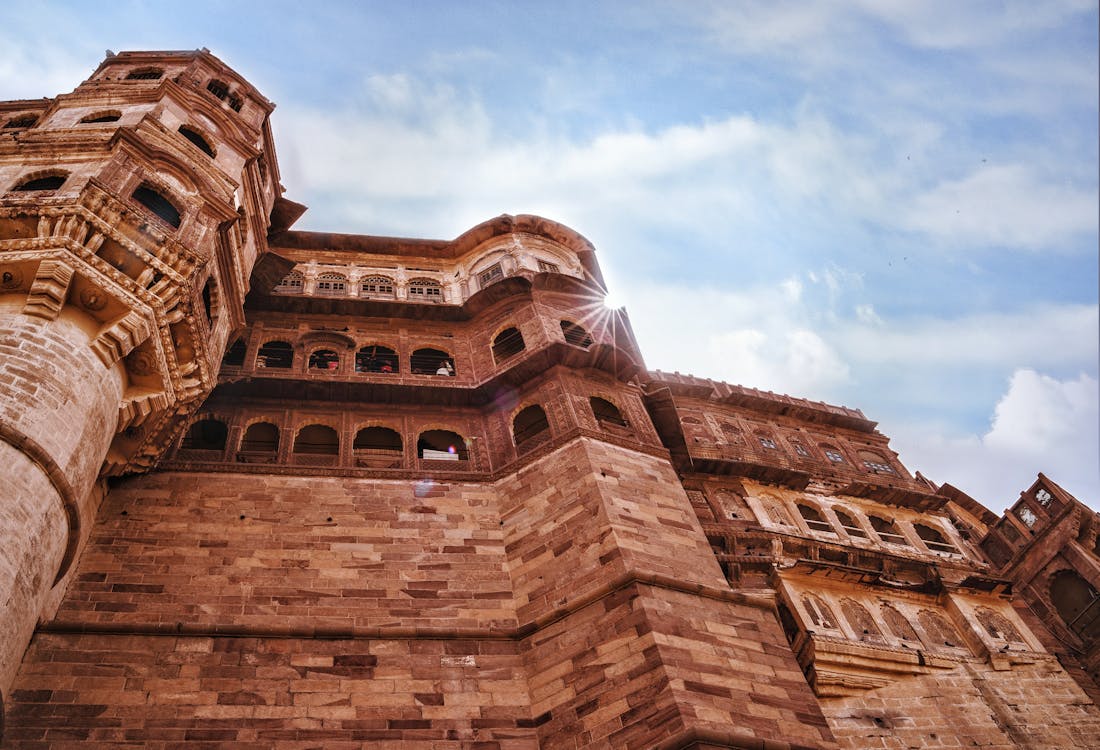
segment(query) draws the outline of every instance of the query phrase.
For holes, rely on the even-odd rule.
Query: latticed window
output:
[[[578,324],[562,320],[560,324],[563,335],[567,343],[587,349],[593,344],[593,339],[587,330]]]
[[[900,640],[906,641],[919,642],[919,637],[909,621],[902,613],[892,606],[887,604],[882,606],[881,613],[883,619],[890,633]]]
[[[316,288],[319,294],[331,296],[341,296],[346,294],[347,284],[347,278],[341,274],[335,273],[324,273],[319,275]]]
[[[394,287],[391,279],[383,276],[369,276],[360,280],[360,294],[364,296],[386,298],[394,298]]]
[[[811,594],[806,594],[802,599],[803,606],[813,625],[820,628],[837,629],[836,619],[829,607],[819,598]]]
[[[962,646],[962,641],[954,627],[941,614],[928,610],[922,610],[918,615],[918,619],[930,642],[936,645],[942,645],[952,648],[956,648]]]
[[[505,277],[501,265],[497,263],[478,273],[478,280],[479,286],[483,288]]]
[[[757,436],[760,443],[764,448],[773,450],[777,449],[777,445],[773,439],[765,436]]]
[[[846,462],[842,454],[837,449],[829,447],[823,447],[823,452],[827,459],[833,463],[842,464]]]
[[[804,457],[809,457],[810,454],[806,447],[800,442],[796,441],[790,441],[793,448],[797,455]]]
[[[864,465],[870,470],[877,473],[894,474],[896,473],[892,466],[883,463],[865,460]]]
[[[785,508],[780,505],[776,502],[765,502],[765,510],[769,520],[776,525],[793,528],[794,524],[792,521]]]
[[[539,272],[557,273],[560,272],[558,264],[539,259],[537,262]]]
[[[140,68],[131,71],[126,77],[126,80],[159,80],[163,75],[163,70],[159,68]]]
[[[866,532],[860,527],[855,519],[845,511],[834,506],[833,510],[843,529],[850,537],[857,538],[867,538]]]
[[[304,285],[304,275],[297,272],[292,272],[282,279],[279,285],[274,288],[276,292],[293,294],[302,292]]]
[[[422,279],[415,279],[409,282],[408,292],[409,298],[415,300],[439,302],[442,301],[442,288],[440,284],[434,280]]]
[[[898,545],[909,546],[907,539],[901,534],[895,523],[873,515],[868,516],[872,527],[881,539],[886,542]]]
[[[1004,616],[986,607],[981,607],[976,610],[976,617],[992,638],[1010,642],[1023,642],[1023,639],[1013,624]]]
[[[859,603],[851,599],[846,599],[841,602],[841,610],[848,623],[860,639],[879,642],[883,640],[882,634],[870,613]]]
[[[940,531],[928,525],[918,523],[913,526],[918,536],[930,550],[951,554],[958,554],[959,550],[951,543],[950,543]]]

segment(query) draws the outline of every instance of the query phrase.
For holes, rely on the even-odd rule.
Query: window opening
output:
[[[500,332],[494,339],[492,346],[492,351],[495,363],[499,363],[525,350],[525,344],[522,335],[518,329],[514,327],[510,327]]]
[[[867,538],[867,534],[859,525],[854,518],[844,511],[834,506],[833,510],[845,532],[851,537],[856,538]]]
[[[357,465],[373,468],[400,468],[403,457],[403,443],[400,434],[391,429],[377,426],[360,429],[357,433],[353,443],[353,451]]]
[[[207,321],[209,325],[213,326],[213,294],[212,287],[214,282],[212,278],[208,278],[202,290],[202,300]]]
[[[843,456],[837,449],[826,446],[821,446],[824,454],[828,460],[834,463],[841,464],[845,463],[845,460]]]
[[[591,408],[597,421],[601,426],[605,426],[609,424],[621,427],[628,427],[629,423],[622,415],[619,409],[612,403],[602,398],[593,396],[590,399]]]
[[[1018,517],[1028,528],[1033,528],[1038,519],[1034,511],[1024,503],[1015,509],[1015,513]]]
[[[31,179],[24,182],[14,188],[15,191],[36,191],[57,190],[66,182],[66,175],[49,175]]]
[[[918,615],[919,622],[932,643],[953,648],[961,647],[962,642],[953,626],[940,614],[927,610],[922,610]]]
[[[319,349],[310,354],[309,361],[309,368],[313,370],[336,371],[339,366],[339,355],[335,351],[328,349]]]
[[[384,346],[373,345],[361,348],[356,354],[355,361],[355,372],[381,373],[388,374],[398,372],[398,354],[392,349]]]
[[[417,444],[418,457],[422,459],[440,461],[467,461],[469,457],[466,441],[463,437],[454,432],[442,430],[430,430],[420,434]]]
[[[228,432],[227,426],[221,421],[214,419],[204,419],[191,425],[182,442],[182,448],[194,450],[216,450],[220,451],[225,449]]]
[[[455,370],[451,356],[445,351],[429,348],[415,350],[410,358],[411,371],[415,374],[421,374],[447,376],[455,376]]]
[[[480,272],[478,276],[479,287],[484,288],[491,284],[504,278],[504,274],[501,265],[497,263]]]
[[[566,342],[572,345],[581,347],[586,349],[593,345],[593,339],[587,330],[578,324],[563,320],[559,323]]]
[[[271,341],[260,347],[257,357],[257,366],[263,368],[270,368],[287,369],[292,367],[294,355],[293,348],[289,343],[281,341]]]
[[[1052,495],[1045,489],[1041,488],[1036,492],[1035,496],[1040,505],[1047,508],[1051,503],[1052,499]]]
[[[869,611],[859,603],[851,599],[846,599],[841,602],[842,613],[850,626],[860,640],[880,642],[884,640],[881,632]]]
[[[954,545],[948,541],[942,533],[933,527],[919,523],[915,523],[914,529],[919,537],[930,550],[937,552],[941,552],[951,554],[958,554],[959,550]]]
[[[229,88],[227,84],[217,79],[213,79],[207,83],[207,91],[209,92],[217,98],[224,101],[229,95]]]
[[[247,342],[243,339],[237,339],[227,350],[222,360],[222,364],[228,366],[243,366],[247,350]]]
[[[872,527],[878,535],[883,541],[897,545],[906,546],[910,546],[907,540],[900,532],[895,523],[870,514],[868,517]]]
[[[438,302],[442,302],[442,288],[439,283],[431,280],[419,279],[415,279],[409,282],[408,291],[410,300]]]
[[[241,451],[256,453],[274,453],[278,450],[279,438],[279,432],[275,425],[265,422],[253,423],[248,427],[242,439],[240,447]]]
[[[1100,597],[1093,587],[1074,571],[1066,570],[1058,573],[1052,579],[1049,590],[1050,599],[1059,615],[1071,630],[1083,638],[1093,638],[1100,634]]]
[[[513,420],[513,436],[517,448],[532,448],[541,443],[549,436],[549,423],[545,412],[540,405],[530,405],[519,412]]]
[[[537,262],[538,266],[538,272],[560,273],[558,264],[539,259]]]
[[[392,280],[386,277],[380,276],[369,276],[360,280],[360,292],[361,296],[390,298],[394,298],[394,288]]]
[[[339,454],[339,439],[336,430],[325,425],[314,424],[302,428],[296,436],[293,448],[294,454],[335,455]]]
[[[4,129],[13,129],[33,127],[37,122],[37,116],[32,114],[23,115],[12,118],[4,125]]]
[[[801,516],[807,525],[811,530],[835,535],[835,531],[831,525],[818,510],[805,504],[798,503],[797,508]]]
[[[136,189],[133,194],[133,198],[159,218],[175,228],[179,228],[181,221],[181,217],[177,208],[166,198],[158,192],[147,186],[143,185]]]
[[[111,112],[97,113],[87,116],[80,120],[80,124],[96,124],[119,121],[121,117],[121,113],[112,110]]]
[[[863,463],[869,470],[876,473],[891,474],[897,474],[893,467],[888,464],[869,460],[864,460]]]
[[[163,75],[163,69],[157,68],[140,68],[130,71],[126,77],[126,80],[159,80]]]
[[[1013,624],[1003,615],[986,607],[979,607],[976,611],[977,618],[990,636],[996,639],[1011,642],[1023,642],[1023,639]]]
[[[215,156],[215,151],[205,139],[198,133],[185,126],[180,126],[177,131],[186,139],[205,153],[212,158]]]
[[[316,289],[319,294],[330,296],[340,296],[346,294],[347,279],[344,275],[336,273],[322,273],[318,277]]]
[[[304,276],[298,272],[292,272],[282,279],[279,285],[275,287],[274,291],[282,293],[302,293],[304,286]]]
[[[768,502],[764,504],[767,515],[770,521],[774,524],[790,528],[794,528],[794,524],[787,512],[786,508],[782,507],[776,502]]]
[[[797,441],[790,441],[791,444],[797,455],[804,457],[809,457],[810,453],[802,443]]]
[[[811,594],[803,595],[802,602],[804,607],[814,626],[829,629],[836,629],[836,618],[826,604],[819,598]]]
[[[774,440],[768,437],[762,436],[757,436],[760,443],[764,448],[772,450],[778,449]]]
[[[904,641],[919,642],[919,637],[909,621],[903,614],[891,605],[882,605],[881,612],[884,621],[888,629],[894,637]]]

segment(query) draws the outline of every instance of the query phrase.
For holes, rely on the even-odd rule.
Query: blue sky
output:
[[[857,407],[879,423],[908,467],[959,487],[999,512],[1042,470],[1093,507],[1100,507],[1098,416],[1098,24],[1096,0],[992,2],[853,0],[846,2],[329,2],[301,10],[299,3],[9,3],[0,9],[0,98],[35,98],[70,91],[95,68],[106,50],[209,48],[278,104],[273,121],[287,196],[310,206],[298,229],[449,238],[500,213],[538,213],[570,225],[593,241],[617,300],[626,305],[649,365]]]

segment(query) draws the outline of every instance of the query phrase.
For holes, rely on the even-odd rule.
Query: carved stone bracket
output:
[[[44,260],[40,263],[24,307],[24,314],[46,320],[56,319],[65,303],[74,270],[72,266],[60,260]]]

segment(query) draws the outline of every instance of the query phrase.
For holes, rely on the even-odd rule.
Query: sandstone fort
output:
[[[219,58],[204,51],[112,53],[72,94],[0,104],[0,683],[3,748],[409,748],[503,750],[546,748],[1100,748],[1100,525],[1097,515],[1043,474],[1015,498],[981,498],[1009,510],[1001,517],[951,484],[937,484],[903,466],[874,422],[859,410],[646,368],[625,313],[608,310],[596,250],[579,232],[541,216],[499,216],[446,240],[295,231],[305,207],[285,197],[270,126],[273,104]]]

